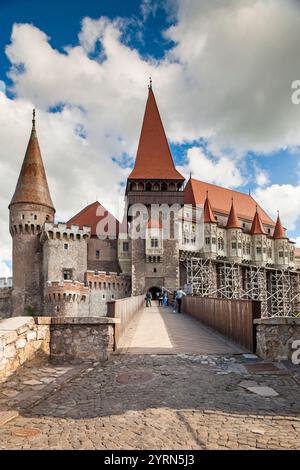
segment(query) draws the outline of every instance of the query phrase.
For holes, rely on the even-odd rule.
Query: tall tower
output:
[[[40,312],[42,307],[43,284],[42,265],[42,249],[40,241],[40,235],[42,227],[45,221],[53,222],[55,211],[50,194],[35,127],[35,109],[33,112],[32,129],[25,156],[15,191],[9,206],[10,222],[10,231],[13,241],[13,281],[12,304],[12,316],[19,316],[28,311]]]
[[[169,224],[170,228],[170,235],[166,236],[163,227],[164,220],[161,212],[154,221],[150,212],[154,205],[164,205],[169,208],[174,204],[182,206],[184,202],[184,194],[183,189],[184,177],[176,170],[160,116],[152,88],[152,83],[150,82],[149,91],[135,163],[134,167],[128,178],[126,191],[129,214],[134,204],[143,204],[147,209],[145,229],[145,238],[136,238],[131,240],[132,254],[132,295],[140,294],[151,288],[155,289],[164,287],[171,290],[177,288],[179,284],[179,260],[178,239],[174,230],[176,221],[171,211]],[[128,222],[132,224],[132,217],[128,216]]]

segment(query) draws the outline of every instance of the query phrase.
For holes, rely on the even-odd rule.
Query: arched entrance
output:
[[[162,291],[162,289],[160,287],[154,286],[150,288],[149,289],[150,293],[151,291],[152,298],[153,300],[157,300],[158,296]]]

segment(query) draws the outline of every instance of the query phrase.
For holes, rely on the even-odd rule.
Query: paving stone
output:
[[[16,411],[0,411],[0,426],[2,426],[13,420],[14,418],[18,417],[19,413]]]
[[[33,386],[37,385],[41,385],[42,383],[41,381],[34,379],[30,380],[27,380],[22,383],[25,385]]]
[[[275,397],[279,395],[275,390],[269,387],[265,386],[254,386],[250,387],[247,387],[248,390],[258,395],[265,397]]]

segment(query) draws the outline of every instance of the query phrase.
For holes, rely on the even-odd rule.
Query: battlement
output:
[[[89,290],[84,284],[77,281],[66,280],[64,281],[47,281],[45,288],[45,301],[50,302],[64,301],[75,302],[86,301]]]
[[[11,277],[5,278],[7,277],[0,277],[0,289],[11,288],[13,287],[13,278]]]
[[[48,240],[58,240],[79,241],[83,240],[86,241],[90,238],[91,234],[91,228],[88,226],[81,226],[73,224],[68,226],[66,223],[60,223],[56,224],[47,222],[44,224],[42,236],[43,241]]]
[[[117,290],[122,290],[126,289],[130,287],[130,277],[123,274],[119,274],[115,272],[109,272],[109,273],[102,271],[92,271],[88,270],[85,274],[85,280],[90,289]]]

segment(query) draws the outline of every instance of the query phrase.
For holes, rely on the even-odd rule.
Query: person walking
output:
[[[175,290],[173,293],[173,313],[176,313],[177,307],[176,292]]]
[[[159,294],[158,301],[158,305],[161,306],[163,305],[163,294],[161,291]]]
[[[146,307],[151,307],[151,304],[152,296],[150,291],[147,291],[145,298],[146,302]]]
[[[178,313],[181,313],[182,301],[183,296],[186,296],[186,294],[180,287],[176,292],[176,300],[178,308]]]
[[[168,307],[169,300],[168,297],[168,293],[166,292],[164,292],[163,297],[163,305],[164,307]]]

